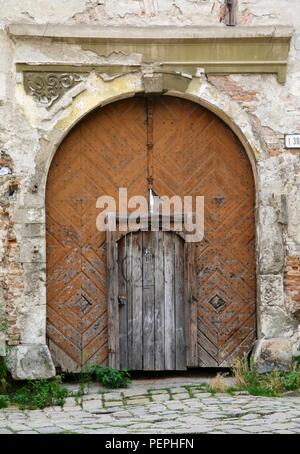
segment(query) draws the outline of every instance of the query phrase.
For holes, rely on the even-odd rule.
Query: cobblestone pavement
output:
[[[233,396],[226,394],[220,394],[212,395],[199,389],[194,385],[189,386],[173,386],[169,389],[155,388],[130,389],[121,391],[92,393],[82,397],[80,403],[73,397],[67,398],[64,407],[50,407],[43,410],[21,411],[12,407],[0,411],[0,434],[21,433],[25,434],[34,433],[71,433],[90,434],[103,433],[108,434],[153,433],[157,434],[170,433],[232,433],[236,434],[251,433],[274,433],[289,434],[300,433],[300,397],[282,397],[278,398],[256,397],[245,394],[240,394]]]

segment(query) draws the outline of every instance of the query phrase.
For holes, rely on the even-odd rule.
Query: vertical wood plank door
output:
[[[185,370],[187,366],[186,353],[185,322],[184,280],[184,240],[174,232],[136,232],[129,233],[118,241],[119,322],[119,346],[120,368],[127,368],[131,370]]]

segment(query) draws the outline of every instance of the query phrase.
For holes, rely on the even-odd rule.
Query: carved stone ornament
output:
[[[49,108],[62,96],[69,90],[85,79],[87,75],[86,73],[71,73],[55,72],[51,73],[43,72],[24,72],[24,85],[26,93],[32,95],[35,100]]]

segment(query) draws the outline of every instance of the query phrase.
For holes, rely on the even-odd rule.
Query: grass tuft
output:
[[[285,391],[296,391],[300,389],[300,364],[294,363],[289,371],[273,370],[272,372],[263,374],[258,373],[257,369],[252,358],[249,365],[248,362],[247,356],[236,360],[233,367],[233,371],[237,388],[238,389],[248,391],[250,394],[258,396],[269,396],[274,397],[282,395]]]
[[[225,377],[226,375],[221,373],[217,373],[216,377],[213,378],[209,386],[209,389],[211,393],[224,393],[228,387],[227,383],[226,385]]]
[[[47,380],[31,380],[20,386],[10,392],[10,399],[12,403],[17,405],[21,409],[41,409],[50,406],[56,405],[63,406],[66,397],[69,396],[68,390],[62,386],[62,379],[58,376],[53,379]]]

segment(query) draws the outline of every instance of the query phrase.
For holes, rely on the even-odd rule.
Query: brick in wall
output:
[[[286,260],[285,283],[285,287],[287,291],[291,301],[291,308],[294,315],[300,316],[300,256],[288,256]]]

